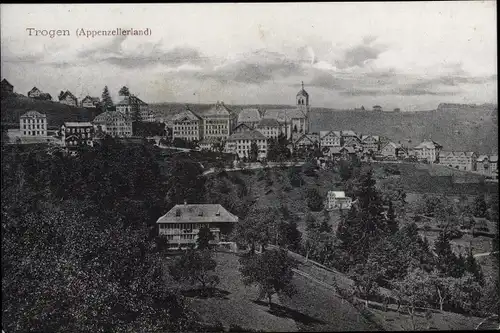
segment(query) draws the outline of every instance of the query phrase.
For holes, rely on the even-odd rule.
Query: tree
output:
[[[332,228],[329,222],[330,221],[330,217],[329,213],[325,208],[323,211],[323,218],[318,230],[321,232],[331,233],[332,232]]]
[[[485,281],[484,280],[484,276],[482,272],[481,267],[477,262],[473,255],[472,250],[470,247],[469,250],[465,259],[464,266],[464,270],[472,275],[481,286],[483,286]]]
[[[214,239],[214,236],[210,230],[209,226],[207,225],[203,225],[199,230],[198,234],[197,243],[197,249],[202,250],[209,249],[210,245],[210,241]]]
[[[355,292],[358,297],[365,299],[365,307],[368,307],[368,298],[377,294],[379,289],[377,282],[380,272],[380,267],[369,261],[364,264],[358,264],[351,269],[349,273],[349,277],[354,281]]]
[[[298,172],[297,168],[292,167],[288,173],[290,184],[294,187],[298,187],[302,186],[304,182],[301,176],[299,170]]]
[[[483,218],[486,217],[487,210],[488,208],[486,202],[484,198],[484,195],[478,195],[475,200],[473,208],[474,214],[475,217],[479,217]]]
[[[272,208],[259,208],[255,206],[251,208],[246,217],[238,222],[235,229],[236,237],[240,242],[250,246],[250,253],[255,253],[256,246],[261,245],[264,249],[267,244],[276,242],[278,239],[279,228],[278,227],[280,219],[279,212]]]
[[[398,223],[396,219],[395,211],[393,206],[392,201],[389,201],[389,206],[387,216],[387,220],[389,231],[389,232],[393,234],[397,232],[399,230]]]
[[[102,103],[105,109],[112,107],[114,105],[112,100],[107,86],[105,86],[103,90],[101,98],[102,102]]]
[[[129,96],[130,94],[129,88],[125,86],[123,86],[119,91],[119,96]]]
[[[282,249],[274,250],[265,251],[262,255],[249,255],[245,256],[240,259],[240,270],[244,285],[257,285],[260,290],[259,298],[266,297],[268,301],[268,305],[271,310],[272,306],[272,297],[274,294],[291,296],[295,291],[292,283],[293,273],[292,269],[297,266],[288,256],[286,251]]]
[[[169,267],[169,271],[174,280],[181,282],[186,281],[192,285],[201,284],[202,291],[206,291],[207,287],[215,287],[219,282],[218,276],[213,273],[217,265],[216,261],[212,257],[212,253],[207,250],[200,251],[191,249],[189,249],[183,254]]]
[[[442,231],[438,236],[434,244],[434,250],[437,256],[437,261],[436,265],[439,272],[445,276],[453,276],[453,274],[457,260],[457,258],[452,251],[448,236],[446,232]]]
[[[258,159],[259,149],[257,143],[254,141],[253,140],[250,146],[250,149],[249,158],[251,162],[256,162]]]
[[[316,188],[311,188],[307,190],[306,197],[307,204],[310,210],[315,211],[319,211],[323,209],[323,199]]]
[[[61,99],[64,94],[64,91],[60,91],[59,95],[58,96],[58,100],[62,100]]]
[[[344,160],[340,160],[339,163],[339,173],[342,181],[346,181],[350,179],[352,177],[353,173],[353,168],[351,164],[348,161]]]

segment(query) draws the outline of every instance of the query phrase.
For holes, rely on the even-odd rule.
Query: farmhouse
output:
[[[59,101],[60,103],[72,106],[78,106],[78,101],[76,97],[69,91],[66,91],[59,96]]]
[[[185,248],[196,244],[197,237],[199,230],[202,226],[208,226],[214,238],[210,243],[215,245],[224,240],[238,221],[238,217],[228,211],[219,204],[187,204],[185,201],[184,204],[178,204],[156,221],[159,229],[159,235],[167,237],[168,243],[170,248]]]
[[[330,210],[346,210],[350,209],[352,204],[352,200],[350,197],[346,197],[344,191],[328,191],[327,198],[327,209]]]

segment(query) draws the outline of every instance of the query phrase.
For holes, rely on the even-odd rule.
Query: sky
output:
[[[280,104],[293,105],[302,81],[310,96],[310,106],[340,109],[381,105],[386,111],[397,107],[404,111],[435,109],[439,103],[497,103],[496,1],[445,1],[441,2],[310,3],[156,4],[85,4],[75,5],[53,4],[0,4],[1,60],[1,75],[14,85],[15,92],[26,94],[34,85],[56,98],[61,90],[68,90],[78,97],[101,95],[103,88],[107,85],[115,102],[119,101],[118,90],[125,85],[145,102],[212,103],[223,101],[227,104]],[[77,31],[118,29],[150,30],[149,36],[77,36]],[[69,36],[55,36],[29,35],[28,27],[38,30],[69,30]]]

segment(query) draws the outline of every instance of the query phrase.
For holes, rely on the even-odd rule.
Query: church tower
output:
[[[303,80],[302,82],[302,86],[301,90],[297,93],[296,98],[296,107],[304,114],[305,120],[305,132],[308,133],[309,131],[309,113],[310,109],[309,100],[309,94],[305,90]]]

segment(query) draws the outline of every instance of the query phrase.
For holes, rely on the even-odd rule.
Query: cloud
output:
[[[221,65],[213,68],[214,69],[199,74],[203,78],[211,78],[224,83],[232,82],[252,84],[257,84],[275,80],[287,78],[293,76],[302,75],[304,72],[301,60],[286,57],[281,53],[259,50],[251,53],[241,55],[235,59],[227,61]]]
[[[372,36],[366,36],[360,44],[347,48],[343,50],[340,58],[336,62],[336,66],[339,68],[345,68],[357,66],[360,67],[364,67],[366,63],[372,60],[376,60],[379,56],[381,54],[387,50],[387,46],[380,44],[375,44],[376,37]]]

